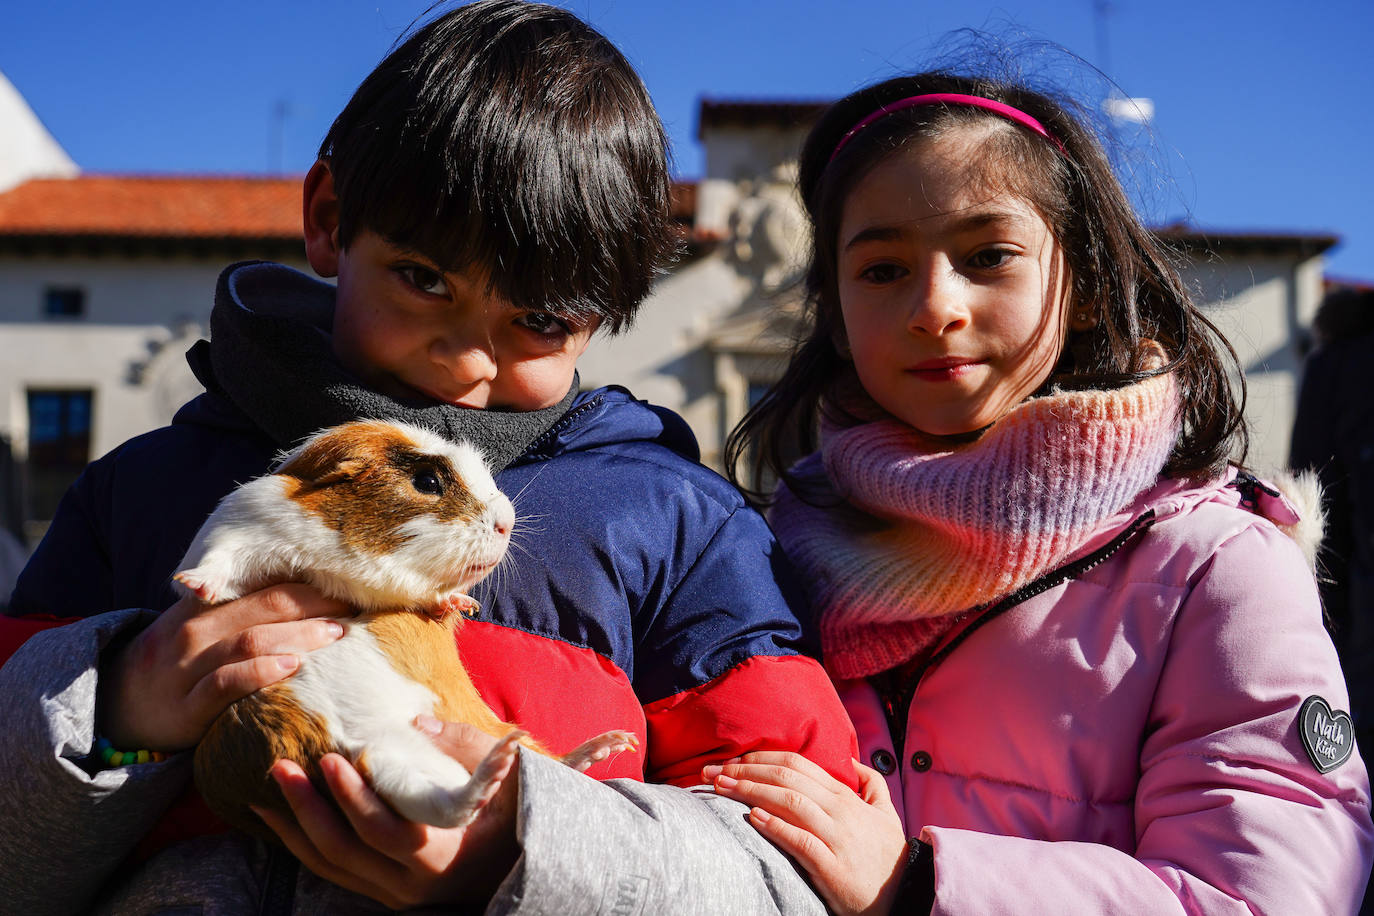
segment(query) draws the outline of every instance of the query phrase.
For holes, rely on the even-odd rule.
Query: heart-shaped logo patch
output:
[[[1307,755],[1319,772],[1326,773],[1340,766],[1348,760],[1354,750],[1354,736],[1353,721],[1348,712],[1332,709],[1325,699],[1315,695],[1307,698],[1301,706],[1298,721],[1299,736]]]

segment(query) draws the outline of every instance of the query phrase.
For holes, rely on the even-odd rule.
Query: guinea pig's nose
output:
[[[514,520],[513,506],[507,497],[502,496],[491,505],[492,513],[493,527],[496,533],[507,537],[511,532]]]

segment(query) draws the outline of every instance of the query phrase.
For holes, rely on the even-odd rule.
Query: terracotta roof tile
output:
[[[301,195],[301,176],[281,178],[165,176],[87,176],[30,180],[0,195],[0,236],[112,236],[121,237],[300,238],[302,234]]]

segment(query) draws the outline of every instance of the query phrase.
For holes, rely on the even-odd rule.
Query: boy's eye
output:
[[[556,335],[570,334],[571,330],[568,324],[551,313],[545,312],[526,312],[516,319],[517,323],[538,334],[547,336]]]
[[[888,284],[896,281],[905,275],[906,271],[898,265],[889,263],[880,263],[869,266],[860,272],[860,278],[870,283],[879,284]]]
[[[448,288],[441,274],[433,270],[417,265],[403,265],[395,268],[396,272],[411,286],[421,291],[435,295],[448,295]]]

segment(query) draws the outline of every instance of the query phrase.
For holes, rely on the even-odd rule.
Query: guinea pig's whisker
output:
[[[532,527],[530,523],[540,520],[546,516],[516,517],[513,529],[513,535],[526,532],[542,533],[544,529],[541,527]]]
[[[535,473],[520,489],[517,493],[509,497],[513,507],[515,506],[523,494],[544,472],[548,465],[546,463],[539,466]]]

